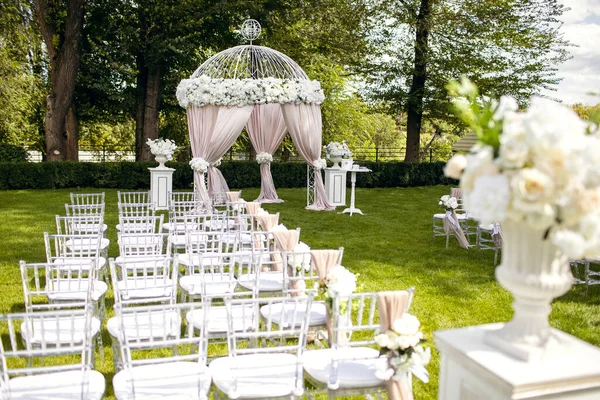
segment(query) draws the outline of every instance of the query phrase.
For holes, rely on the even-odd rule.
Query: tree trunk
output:
[[[73,103],[67,114],[66,121],[66,130],[67,134],[66,145],[66,159],[70,161],[79,161],[78,154],[79,149],[78,146],[78,121],[76,113],[75,105]]]
[[[140,104],[138,104],[138,113],[142,111],[143,115],[142,124],[142,129],[139,136],[135,135],[142,142],[136,144],[140,147],[139,157],[138,161],[152,161],[155,157],[151,154],[150,149],[146,144],[148,139],[158,139],[158,122],[159,110],[160,88],[160,82],[161,78],[160,69],[150,71],[148,70],[145,91],[145,97],[142,104],[144,110],[140,110]],[[138,130],[136,126],[136,134]]]
[[[82,36],[84,17],[84,5],[86,0],[68,0],[65,6],[66,15],[60,32],[53,16],[57,7],[53,0],[36,0],[36,17],[48,52],[50,64],[50,75],[51,91],[47,97],[47,103],[45,121],[46,147],[47,160],[52,161],[66,160],[67,156],[67,146],[66,123],[67,115],[72,103],[80,61],[80,48]]]
[[[423,100],[425,88],[428,46],[429,29],[428,22],[431,11],[430,0],[421,0],[419,12],[417,17],[416,30],[415,51],[414,68],[411,87],[409,91],[407,105],[406,109],[407,113],[407,136],[405,162],[419,162],[420,137],[423,112]]]
[[[145,109],[146,89],[148,77],[148,68],[144,66],[143,57],[142,55],[138,55],[137,64],[138,65],[136,105],[136,126],[135,130],[136,148],[136,161],[141,161],[143,160],[142,156],[145,144],[143,140],[144,134],[144,119]]]

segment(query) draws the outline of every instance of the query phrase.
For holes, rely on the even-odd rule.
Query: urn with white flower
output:
[[[527,111],[519,112],[516,100],[503,96],[499,102],[480,102],[477,89],[465,80],[462,85],[456,82],[449,86],[451,93],[465,96],[456,103],[459,116],[478,136],[478,142],[467,156],[458,155],[452,158],[445,168],[446,176],[460,180],[463,196],[464,207],[471,217],[484,224],[500,222],[503,233],[502,263],[496,270],[497,281],[514,295],[514,317],[501,330],[490,332],[485,341],[517,358],[528,361],[552,355],[556,344],[548,320],[552,300],[568,291],[574,281],[567,260],[600,255],[600,157],[600,135],[596,125],[583,121],[570,109],[547,99],[533,98]]]

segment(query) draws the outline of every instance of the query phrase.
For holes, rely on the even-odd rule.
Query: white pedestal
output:
[[[172,190],[172,176],[175,169],[166,167],[164,168],[149,168],[151,175],[150,197],[152,202],[154,203],[157,210],[168,210],[168,195]]]
[[[346,204],[346,178],[347,170],[335,168],[325,168],[325,185],[327,196],[328,203],[334,206],[342,206]]]
[[[550,359],[528,363],[511,357],[495,349],[484,343],[484,332],[499,329],[504,324],[491,324],[452,330],[440,331],[434,333],[435,344],[441,355],[441,367],[438,400],[469,400],[484,399],[488,400],[523,399],[555,400],[559,399],[582,400],[600,399],[600,349],[554,328],[551,333],[556,336],[565,350],[562,355]]]

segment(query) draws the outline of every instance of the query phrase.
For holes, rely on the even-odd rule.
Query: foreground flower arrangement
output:
[[[425,348],[421,345],[424,341],[422,332],[419,331],[420,323],[416,317],[405,312],[402,317],[394,322],[391,329],[384,333],[377,335],[374,339],[377,345],[380,346],[380,354],[388,356],[388,368],[377,370],[376,374],[378,378],[386,381],[392,379],[398,381],[403,380],[410,372],[425,383],[429,383],[429,377],[428,372],[425,367],[430,362],[431,356],[430,348]]]
[[[533,229],[544,230],[545,234],[562,252],[572,259],[600,256],[600,150],[600,133],[597,125],[582,120],[569,108],[549,100],[534,97],[526,111],[519,113],[517,102],[511,97],[502,97],[499,102],[479,103],[477,88],[468,81],[463,79],[462,85],[455,81],[448,87],[457,98],[454,103],[460,117],[477,134],[479,142],[467,156],[456,155],[446,164],[445,175],[459,180],[463,193],[464,207],[470,216],[486,224],[508,220],[525,224]]]
[[[146,143],[150,148],[151,153],[156,156],[163,156],[167,158],[167,160],[172,160],[173,155],[177,147],[174,141],[167,139],[160,138],[154,140],[148,139]]]
[[[183,79],[178,86],[176,96],[181,107],[186,108],[191,105],[200,106],[208,105],[229,106],[240,106],[275,103],[282,104],[290,103],[297,104],[320,104],[326,99],[318,81],[281,79],[275,78],[249,79],[219,79],[203,75],[197,78]]]

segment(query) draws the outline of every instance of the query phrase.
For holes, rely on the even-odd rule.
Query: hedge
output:
[[[156,162],[142,163],[127,162],[113,163],[53,162],[34,163],[20,162],[0,162],[0,190],[19,189],[51,189],[81,187],[136,189],[149,189],[150,175],[148,168],[157,166]],[[395,187],[426,186],[451,183],[452,181],[443,176],[443,162],[428,163],[376,162],[363,161],[359,163],[369,168],[374,172],[357,174],[357,187]],[[237,188],[260,187],[259,164],[251,161],[223,161],[220,168],[230,187]],[[300,162],[272,163],[273,180],[277,188],[306,187],[306,164]],[[173,178],[173,188],[177,190],[192,188],[192,172],[187,163],[171,162],[166,165],[176,169]]]
[[[4,162],[24,162],[28,161],[29,156],[27,150],[20,146],[9,144],[4,143],[0,143],[0,159]]]

